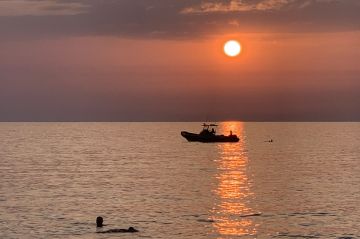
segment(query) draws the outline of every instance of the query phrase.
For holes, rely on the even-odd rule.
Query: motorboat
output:
[[[187,132],[188,131],[181,131],[181,135],[185,138],[190,142],[201,142],[205,143],[218,142],[238,142],[239,140],[238,136],[234,134],[230,131],[230,134],[226,136],[224,135],[218,135],[216,134],[216,130],[217,124],[208,124],[204,123],[205,124],[202,124],[203,128],[201,132],[199,134]]]

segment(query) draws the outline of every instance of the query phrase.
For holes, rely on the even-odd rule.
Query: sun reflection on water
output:
[[[251,190],[251,183],[247,175],[248,160],[244,144],[245,136],[244,138],[243,123],[237,122],[226,122],[221,124],[219,130],[226,133],[231,131],[239,136],[241,142],[237,143],[230,143],[218,144],[218,146],[220,157],[217,163],[217,167],[218,171],[216,175],[218,185],[214,192],[217,198],[217,201],[213,209],[213,225],[217,233],[223,236],[229,235],[231,236],[238,235],[236,236],[255,235],[256,233],[256,225],[251,216],[256,213],[249,203],[255,195]]]

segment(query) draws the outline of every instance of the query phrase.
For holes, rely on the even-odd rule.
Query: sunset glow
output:
[[[0,238],[62,238],[143,237],[181,239],[186,238],[215,239],[250,238],[360,238],[359,182],[360,178],[360,0],[51,0],[0,0],[0,206]]]
[[[335,0],[321,1],[246,0],[162,1],[149,0],[140,2],[127,0],[117,1],[61,1],[45,0],[41,1],[3,0],[0,4],[0,103],[0,120],[7,121],[201,121],[205,118],[228,120],[273,121],[358,121],[360,117],[358,98],[360,86],[359,78],[360,32],[356,23],[360,21],[358,0],[339,1]],[[241,102],[241,108],[233,105]]]
[[[239,55],[241,51],[241,46],[239,42],[234,40],[229,40],[231,41],[227,41],[224,46],[224,51],[226,55],[231,57],[235,57]]]

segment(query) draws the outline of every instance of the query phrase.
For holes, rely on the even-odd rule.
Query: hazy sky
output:
[[[207,120],[288,121],[360,121],[360,0],[216,0],[63,0],[0,0],[0,121],[200,121]],[[241,42],[243,50],[239,57],[229,58],[223,54],[223,44],[230,39],[235,39]]]

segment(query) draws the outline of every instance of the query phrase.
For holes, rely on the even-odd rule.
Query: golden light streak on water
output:
[[[237,122],[227,122],[221,125],[221,132],[230,132],[230,130],[242,139],[239,143],[233,143],[219,144],[218,146],[220,157],[218,161],[218,173],[216,177],[218,181],[218,186],[214,193],[218,196],[219,201],[215,206],[213,211],[214,215],[212,219],[214,220],[213,226],[220,235],[235,235],[239,236],[246,235],[252,235],[256,234],[256,226],[252,219],[248,216],[255,213],[257,213],[248,205],[247,200],[255,195],[251,190],[251,186],[248,179],[247,170],[248,160],[244,146],[243,123]]]

